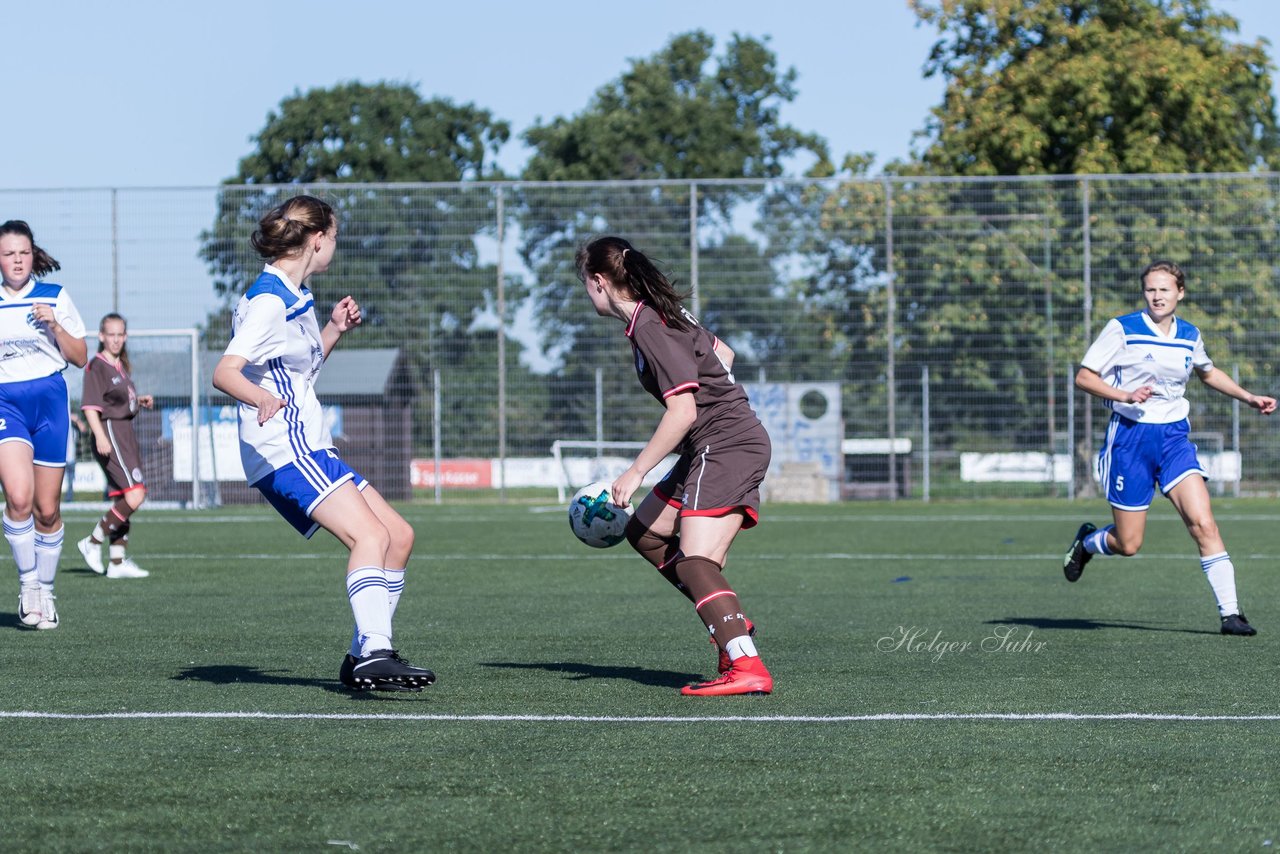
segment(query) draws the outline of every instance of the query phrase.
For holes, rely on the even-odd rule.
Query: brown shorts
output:
[[[108,420],[104,419],[102,423],[110,441],[112,449],[108,456],[99,455],[94,444],[94,457],[105,472],[108,483],[108,497],[117,497],[130,490],[144,487],[142,470],[141,453],[131,420]]]
[[[759,521],[760,492],[759,488],[767,472],[771,456],[771,446],[768,435],[763,426],[758,424],[754,428],[719,442],[704,443],[693,451],[684,453],[653,490],[670,505],[679,507],[681,516],[723,516],[738,509],[744,511],[743,529],[754,527]]]

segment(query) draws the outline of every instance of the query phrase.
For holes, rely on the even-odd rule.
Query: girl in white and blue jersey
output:
[[[87,360],[84,323],[64,286],[40,280],[61,266],[35,243],[31,228],[23,221],[11,220],[0,225],[0,370],[0,485],[5,495],[3,527],[17,566],[20,586],[19,619],[22,625],[49,630],[60,625],[53,589],[64,537],[60,508],[69,429],[69,395],[62,373],[69,363],[82,368]]]
[[[1208,356],[1199,329],[1174,315],[1185,294],[1185,273],[1174,263],[1160,260],[1145,268],[1140,277],[1146,309],[1111,319],[1087,351],[1075,380],[1076,387],[1102,399],[1113,412],[1099,457],[1100,478],[1113,512],[1113,524],[1099,530],[1089,522],[1082,525],[1063,561],[1066,580],[1077,581],[1093,554],[1132,556],[1142,547],[1148,510],[1157,486],[1174,504],[1200,551],[1201,565],[1218,604],[1221,634],[1250,636],[1257,633],[1238,608],[1234,568],[1212,513],[1205,471],[1190,440],[1186,386],[1193,374],[1209,387],[1269,415],[1276,410],[1276,399],[1249,393],[1214,365]]]
[[[350,295],[338,301],[323,329],[318,324],[313,296],[306,284],[312,275],[326,271],[334,254],[338,229],[336,214],[326,202],[310,196],[297,196],[266,214],[251,238],[255,249],[269,263],[237,304],[233,319],[233,337],[214,372],[213,385],[240,403],[238,414],[241,456],[247,479],[305,538],[324,527],[350,550],[345,582],[356,625],[351,647],[340,669],[339,679],[347,688],[414,692],[436,680],[431,671],[407,664],[392,647],[391,621],[401,593],[414,538],[413,529],[368,482],[338,457],[314,389],[321,366],[341,336],[361,323],[361,309]]]

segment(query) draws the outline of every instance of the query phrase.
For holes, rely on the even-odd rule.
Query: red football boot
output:
[[[683,687],[681,693],[687,696],[722,696],[746,694],[766,694],[771,693],[773,685],[772,677],[759,657],[751,656],[743,656],[733,662],[729,670],[716,679]]]
[[[723,674],[727,672],[731,669],[732,664],[729,654],[720,648],[719,655],[717,672]],[[745,619],[748,635],[750,638],[754,639],[756,632],[755,626],[750,619]],[[717,646],[714,636],[709,638],[713,646]]]

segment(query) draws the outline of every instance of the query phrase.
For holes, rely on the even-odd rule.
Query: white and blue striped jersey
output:
[[[1185,396],[1186,387],[1194,369],[1211,370],[1214,366],[1206,352],[1200,332],[1195,326],[1174,316],[1169,335],[1162,333],[1145,310],[1117,317],[1109,321],[1090,347],[1081,363],[1083,367],[1095,371],[1114,388],[1130,391],[1149,385],[1153,390],[1152,396],[1142,404],[1104,401],[1115,413],[1133,421],[1145,423],[1171,423],[1186,419],[1190,408]]]
[[[246,359],[243,376],[287,403],[283,409],[262,425],[257,424],[257,408],[241,403],[238,412],[240,450],[247,481],[252,484],[278,469],[318,451],[335,447],[313,386],[325,358],[312,296],[308,288],[295,285],[283,271],[269,264],[238,302],[233,318],[233,337],[224,353]]]
[[[39,302],[51,305],[58,323],[70,334],[79,338],[85,338],[84,323],[69,294],[62,285],[32,280],[16,296],[10,296],[5,288],[0,288],[0,383],[24,382],[45,377],[64,370],[68,364],[62,355],[53,332],[46,326],[35,321],[32,310]]]

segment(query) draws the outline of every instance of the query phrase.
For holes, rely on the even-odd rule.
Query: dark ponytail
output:
[[[685,295],[678,292],[665,274],[646,256],[621,237],[606,236],[589,241],[576,252],[575,261],[580,278],[584,280],[591,275],[604,275],[615,285],[627,291],[631,297],[649,304],[663,319],[668,327],[683,330],[691,329],[695,324],[682,305]]]

